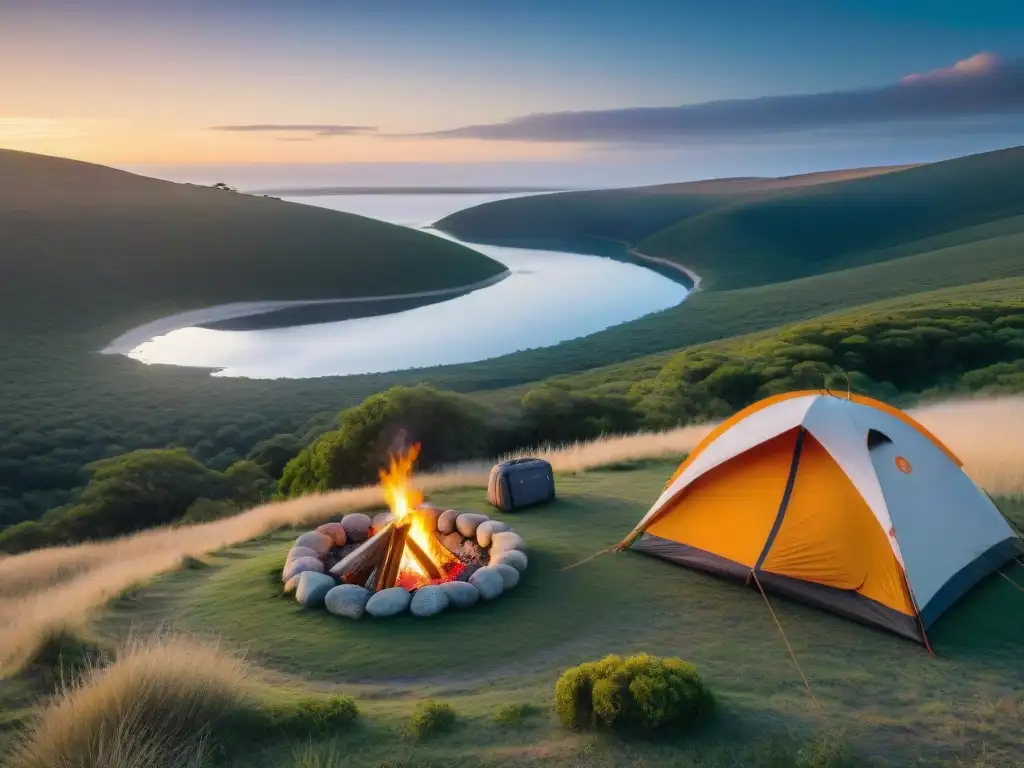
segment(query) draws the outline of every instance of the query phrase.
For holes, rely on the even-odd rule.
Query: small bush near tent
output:
[[[566,727],[578,730],[604,729],[625,732],[654,732],[668,727],[681,728],[690,726],[711,715],[715,709],[713,696],[701,680],[694,667],[676,658],[661,658],[641,654],[626,658],[610,655],[599,661],[586,663],[565,670],[556,684],[556,711],[559,721]]]

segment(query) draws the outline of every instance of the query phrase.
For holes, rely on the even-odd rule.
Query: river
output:
[[[508,278],[456,298],[392,314],[293,327],[234,331],[191,326],[162,330],[160,335],[133,345],[126,354],[139,361],[216,369],[212,375],[257,378],[296,378],[371,373],[477,361],[525,349],[549,346],[674,306],[684,299],[688,288],[656,272],[627,261],[563,252],[465,244],[508,266]],[[454,211],[510,195],[448,194],[410,195],[395,194],[286,197],[290,201],[360,214],[407,226],[424,228]],[[158,320],[151,326],[165,329]]]

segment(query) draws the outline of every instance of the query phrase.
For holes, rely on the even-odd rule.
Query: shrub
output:
[[[223,726],[238,714],[255,710],[258,701],[254,669],[243,660],[213,647],[185,637],[167,637],[151,642],[133,641],[112,665],[93,668],[78,681],[60,690],[51,702],[38,711],[20,743],[14,749],[8,765],[12,768],[51,768],[58,765],[80,768],[165,768],[198,764]]]
[[[587,663],[566,670],[556,683],[556,711],[560,722],[566,727],[579,730],[604,729],[627,731],[653,732],[669,726],[682,727],[695,723],[714,712],[714,699],[692,666],[674,658],[659,658],[642,654],[624,659],[611,655],[599,661]]]
[[[418,705],[409,723],[410,732],[417,739],[422,740],[437,734],[446,732],[452,729],[456,720],[455,710],[448,704],[431,700],[427,700]]]
[[[358,708],[354,700],[348,696],[337,694],[325,698],[317,697],[308,697],[301,700],[297,707],[298,715],[314,729],[323,732],[331,728],[351,723],[359,716]]]
[[[499,708],[495,714],[494,719],[495,723],[505,726],[516,726],[521,724],[524,719],[535,713],[536,709],[533,705],[527,704],[507,704]]]

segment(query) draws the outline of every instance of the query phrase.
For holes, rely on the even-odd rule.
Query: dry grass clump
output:
[[[259,686],[255,668],[244,660],[213,645],[185,636],[167,636],[148,641],[134,640],[125,647],[115,664],[94,668],[55,695],[52,702],[38,711],[9,760],[9,768],[179,768],[202,764],[218,728],[237,714],[257,709]]]
[[[353,510],[367,508],[384,503],[378,487],[364,487],[263,505],[238,515],[206,524],[149,530],[115,540],[39,550],[0,559],[0,674],[8,675],[24,666],[56,627],[84,625],[94,610],[128,589],[162,573],[180,569],[184,558],[197,556],[258,537],[281,527],[297,526]],[[423,477],[420,484],[425,490],[485,484],[486,478],[456,474]],[[62,578],[53,576],[59,568]],[[68,564],[78,563],[77,571]]]
[[[515,458],[528,455],[542,458],[550,462],[554,470],[563,472],[584,471],[600,467],[641,460],[676,458],[689,452],[713,429],[714,423],[684,427],[662,432],[645,432],[621,437],[605,438],[559,446],[546,446],[538,451],[524,451],[508,458]]]
[[[950,401],[922,407],[911,412],[919,421],[947,444],[964,463],[965,470],[973,480],[994,496],[1024,496],[1024,397],[1005,397],[1001,398]]]

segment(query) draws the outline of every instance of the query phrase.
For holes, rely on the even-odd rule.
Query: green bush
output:
[[[323,733],[355,721],[359,714],[358,707],[353,699],[345,695],[337,694],[325,697],[321,696],[304,697],[296,702],[276,705],[268,710],[270,722],[289,731],[301,731]]]
[[[498,725],[509,726],[517,726],[522,724],[523,720],[535,713],[536,709],[533,705],[527,704],[507,704],[499,708],[494,715],[494,720]]]
[[[455,724],[456,716],[454,709],[446,703],[428,700],[418,705],[410,720],[409,727],[410,732],[416,739],[421,740],[428,738],[434,735],[450,731]]]
[[[316,730],[324,731],[331,727],[351,723],[359,716],[358,708],[354,700],[347,696],[338,694],[325,698],[316,698],[312,697],[301,700],[297,710]]]
[[[606,729],[618,731],[651,732],[668,727],[683,727],[691,725],[714,712],[714,699],[692,666],[674,658],[660,658],[642,654],[624,659],[615,655],[567,669],[560,677],[555,688],[557,717],[565,727],[579,730]]]

